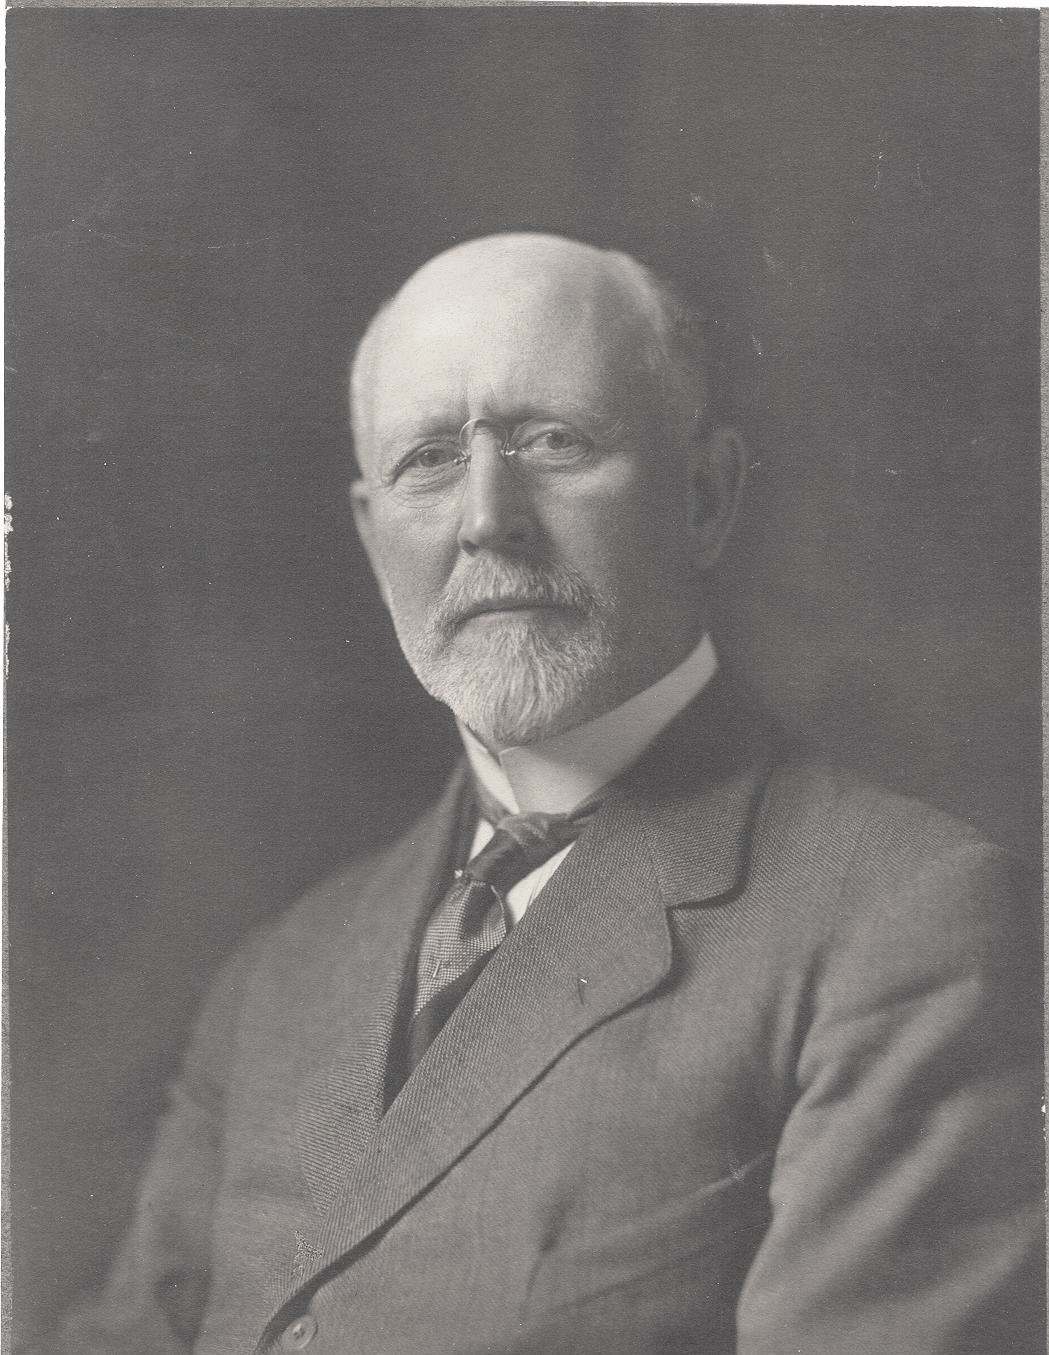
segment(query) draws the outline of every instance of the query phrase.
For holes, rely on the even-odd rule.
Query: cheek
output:
[[[396,515],[387,515],[375,522],[375,545],[389,588],[402,609],[413,610],[420,608],[443,587],[454,559],[454,548],[450,551],[446,540],[447,534],[439,532],[435,516],[415,517],[406,522]]]
[[[685,495],[663,477],[658,481],[638,475],[626,475],[567,497],[551,509],[550,532],[564,558],[598,583],[602,582],[619,596],[649,595],[680,575],[687,556],[687,528]]]

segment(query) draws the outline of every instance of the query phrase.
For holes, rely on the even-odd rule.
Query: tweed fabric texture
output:
[[[384,856],[315,890],[225,973],[205,1014],[144,1182],[136,1221],[103,1298],[70,1321],[61,1350],[79,1355],[245,1355],[280,1350],[290,1324],[307,1313],[317,1324],[311,1353],[384,1355],[766,1355],[1013,1354],[1044,1349],[1039,950],[1023,867],[957,821],[841,773],[778,754],[758,716],[723,685],[708,694],[598,811],[585,834],[491,959],[384,1115],[381,1093],[395,1005],[461,837],[462,776],[440,805]],[[164,1298],[205,1268],[209,1281],[177,1315]]]

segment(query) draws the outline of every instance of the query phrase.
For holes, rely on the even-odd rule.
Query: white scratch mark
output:
[[[876,173],[874,185],[875,189],[879,188],[880,184],[881,168],[881,164],[884,157],[884,152],[878,151],[876,159]]]

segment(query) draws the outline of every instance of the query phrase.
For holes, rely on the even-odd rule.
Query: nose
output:
[[[461,549],[471,555],[485,550],[508,551],[524,551],[533,543],[537,526],[527,485],[502,455],[498,438],[491,436],[476,436],[473,440],[460,508],[458,542]]]

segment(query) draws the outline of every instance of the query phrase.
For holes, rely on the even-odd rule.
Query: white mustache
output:
[[[450,635],[472,615],[497,605],[514,607],[535,606],[555,607],[586,613],[594,611],[597,603],[590,586],[577,574],[560,566],[541,567],[521,562],[511,565],[506,562],[487,559],[471,566],[469,572],[450,584],[431,619],[431,626],[436,631]]]

